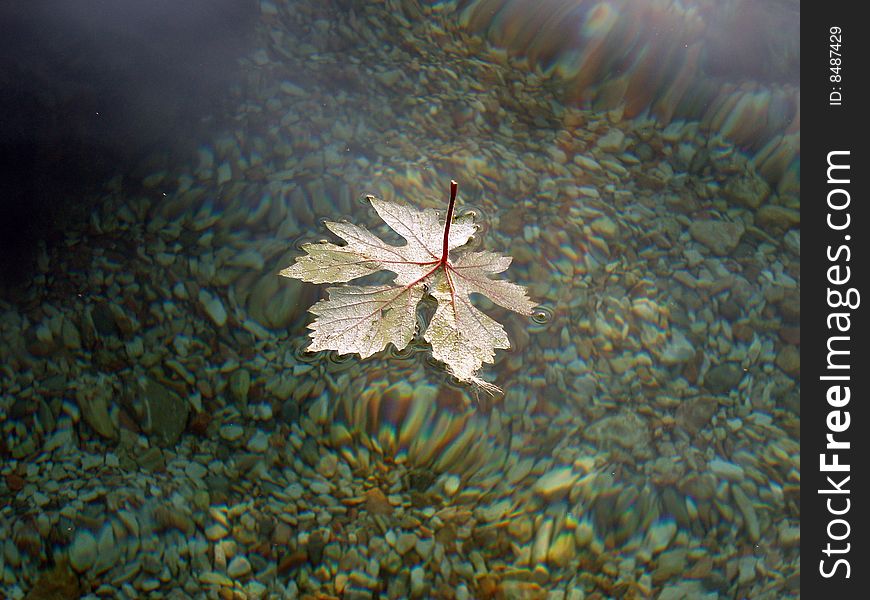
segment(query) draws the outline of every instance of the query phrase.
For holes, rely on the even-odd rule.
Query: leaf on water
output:
[[[525,315],[530,314],[534,306],[522,286],[489,276],[505,271],[513,259],[488,251],[471,251],[464,247],[477,229],[468,219],[453,221],[457,184],[451,180],[451,196],[446,219],[441,223],[435,210],[420,210],[370,197],[370,201],[380,217],[407,242],[402,246],[389,245],[365,229],[350,223],[327,222],[325,226],[347,242],[342,246],[327,242],[303,244],[304,255],[279,274],[313,283],[333,283],[346,282],[385,270],[396,273],[392,283],[375,286],[346,285],[327,288],[328,298],[317,302],[310,310],[317,317],[312,324],[310,351],[335,350],[340,354],[357,353],[364,359],[391,344],[401,351],[412,340],[417,322],[417,306],[427,293],[437,299],[437,309],[422,337],[431,344],[433,357],[446,364],[450,372],[460,380],[475,383],[489,390],[499,389],[476,376],[483,363],[493,363],[495,348],[507,349],[511,347],[504,328],[473,305],[468,296],[473,293],[483,294],[496,304]]]

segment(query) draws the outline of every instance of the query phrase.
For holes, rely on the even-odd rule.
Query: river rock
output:
[[[98,547],[95,536],[88,529],[79,529],[69,549],[69,556],[70,566],[79,573],[83,573],[93,566],[97,558]]]
[[[186,426],[189,409],[188,403],[174,392],[149,377],[142,386],[142,398],[145,414],[143,429],[158,446],[165,447],[170,447],[176,444]]]
[[[754,173],[744,173],[729,179],[724,188],[723,193],[728,200],[736,204],[752,209],[757,209],[767,199],[770,194],[770,188],[764,179]]]
[[[755,217],[756,224],[761,228],[773,234],[781,234],[790,229],[800,224],[800,214],[797,210],[777,205],[766,205],[757,211]]]
[[[787,344],[782,347],[775,360],[776,365],[786,373],[791,376],[796,376],[800,374],[800,351],[795,345]]]
[[[714,220],[695,221],[690,225],[689,232],[693,239],[705,246],[716,255],[727,255],[736,248],[745,230],[744,226],[740,223],[722,220]]]
[[[716,394],[728,393],[737,386],[742,378],[743,374],[742,370],[738,364],[732,362],[728,362],[714,366],[707,372],[704,382],[707,389]]]

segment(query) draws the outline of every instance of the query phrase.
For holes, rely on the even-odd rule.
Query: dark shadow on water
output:
[[[239,72],[237,59],[248,51],[257,2],[191,0],[183,3],[160,0],[150,2],[118,1],[70,2],[51,0],[37,3],[3,2],[0,6],[0,115],[0,257],[0,291],[10,284],[24,284],[33,274],[38,242],[62,239],[62,230],[72,221],[89,217],[88,198],[94,198],[108,179],[119,174],[127,176],[144,157],[155,153],[176,157],[190,151],[185,145],[227,104]]]

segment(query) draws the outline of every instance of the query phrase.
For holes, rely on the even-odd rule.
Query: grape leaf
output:
[[[345,285],[327,288],[328,298],[319,301],[309,310],[317,317],[311,326],[309,351],[334,350],[340,354],[357,353],[366,358],[392,344],[400,351],[414,338],[417,322],[417,306],[428,293],[437,300],[437,308],[423,335],[424,339],[431,344],[433,357],[446,364],[450,372],[461,381],[472,382],[491,391],[499,389],[476,376],[482,364],[493,362],[495,349],[510,349],[510,344],[504,328],[473,305],[468,295],[478,292],[501,306],[528,316],[534,306],[522,286],[489,276],[505,271],[513,259],[488,251],[472,251],[465,246],[478,228],[470,221],[453,219],[458,183],[451,181],[451,195],[446,218],[443,225],[434,209],[417,210],[402,204],[388,202],[370,196],[369,200],[380,217],[407,242],[402,246],[392,246],[363,228],[350,223],[326,222],[327,228],[346,241],[346,245],[321,242],[303,244],[305,253],[279,275],[314,283],[343,283],[384,270],[393,272],[396,276],[390,284],[370,286]]]

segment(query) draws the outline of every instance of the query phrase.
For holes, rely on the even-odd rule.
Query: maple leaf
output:
[[[279,275],[314,283],[346,282],[385,270],[395,273],[395,279],[389,284],[368,286],[347,285],[327,288],[328,298],[319,301],[309,310],[317,317],[311,326],[309,351],[334,350],[340,354],[357,353],[366,358],[392,344],[399,350],[403,350],[416,334],[418,304],[428,294],[435,298],[438,306],[422,337],[431,344],[433,357],[446,364],[450,372],[460,380],[474,383],[494,392],[498,388],[478,378],[477,373],[483,363],[493,363],[495,349],[510,349],[510,344],[504,328],[473,305],[468,295],[478,292],[501,306],[528,316],[534,307],[523,286],[489,276],[505,271],[511,263],[511,257],[485,251],[472,251],[465,246],[478,228],[472,223],[453,219],[458,183],[451,181],[448,211],[443,225],[434,209],[417,210],[402,204],[392,203],[370,196],[369,200],[380,217],[407,242],[402,246],[389,245],[365,229],[350,223],[326,222],[327,228],[346,241],[346,245],[321,242],[303,244],[305,253]]]

